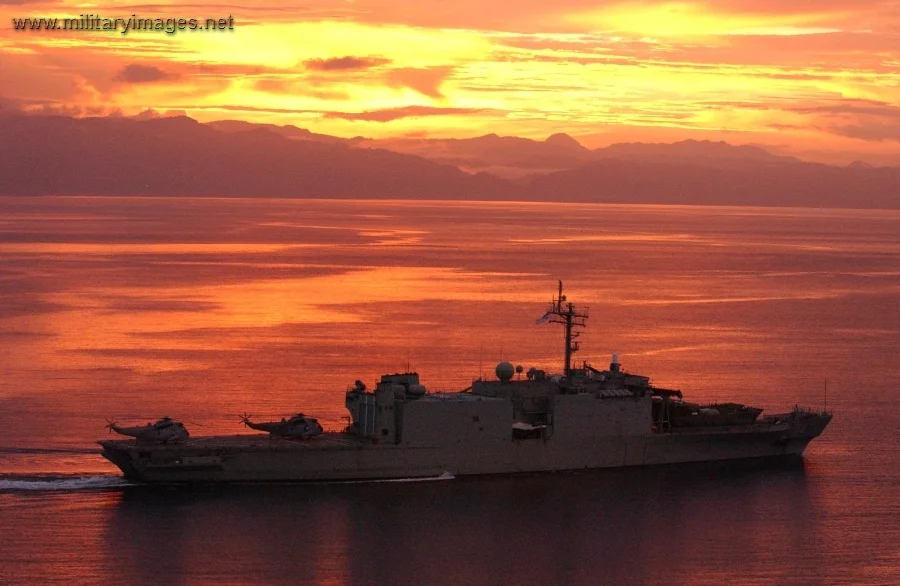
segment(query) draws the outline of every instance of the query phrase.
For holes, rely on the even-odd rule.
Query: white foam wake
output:
[[[370,483],[400,483],[423,482],[427,482],[451,480],[455,479],[454,475],[448,471],[444,471],[440,476],[424,477],[396,478],[397,479],[383,479],[363,480],[339,482],[343,484]]]
[[[0,477],[0,492],[25,491],[63,491],[96,490],[115,488],[129,486],[129,482],[122,477],[106,475],[96,476],[68,476],[20,478]]]
[[[382,480],[379,482],[427,482],[434,481],[451,480],[455,478],[453,474],[445,470],[441,475],[434,477],[422,477],[410,478],[392,479]]]

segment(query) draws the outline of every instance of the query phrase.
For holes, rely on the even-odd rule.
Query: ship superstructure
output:
[[[175,443],[150,445],[126,440],[102,441],[103,455],[122,469],[127,478],[148,482],[302,481],[376,479],[555,471],[739,459],[801,456],[808,443],[822,432],[833,415],[798,408],[783,414],[760,417],[761,410],[736,403],[702,405],[685,402],[680,391],[652,386],[648,377],[624,372],[615,353],[608,369],[597,369],[585,362],[575,367],[571,356],[580,349],[576,337],[589,316],[565,298],[560,281],[558,293],[539,322],[560,323],[565,329],[564,373],[555,375],[502,362],[496,367],[494,380],[477,379],[468,390],[456,393],[431,393],[421,383],[417,372],[384,375],[371,392],[360,380],[345,393],[345,403],[351,418],[345,431],[284,437],[270,430],[270,435],[247,435],[194,437]]]

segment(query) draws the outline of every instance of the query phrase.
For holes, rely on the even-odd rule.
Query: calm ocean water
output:
[[[900,212],[554,204],[87,198],[0,198],[0,584],[82,583],[259,584],[514,584],[900,584],[900,255]],[[333,430],[343,426],[343,391],[358,377],[371,384],[381,373],[417,369],[430,389],[460,390],[500,360],[560,371],[563,335],[554,325],[535,326],[559,279],[564,280],[570,300],[590,307],[589,327],[577,357],[603,366],[618,351],[624,367],[697,400],[741,400],[773,411],[826,403],[836,416],[824,435],[812,443],[802,465],[697,467],[420,482],[164,489],[128,485],[96,452],[107,419],[138,424],[166,414],[182,419],[194,435],[240,432],[237,413],[275,417],[300,411],[317,414]]]

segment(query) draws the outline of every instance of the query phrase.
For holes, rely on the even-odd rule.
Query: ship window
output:
[[[388,429],[382,429],[382,434],[383,436],[387,436],[389,432],[388,433]]]
[[[477,415],[473,415],[472,418],[473,422],[480,422],[480,417]]]

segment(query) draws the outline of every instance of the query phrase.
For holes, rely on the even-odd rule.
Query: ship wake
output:
[[[391,479],[359,480],[343,482],[343,484],[353,484],[386,483],[401,483],[424,482],[428,482],[452,480],[456,478],[453,474],[447,471],[438,476],[401,478]]]
[[[58,476],[0,476],[0,493],[9,492],[68,492],[90,490],[104,490],[120,488],[133,485],[120,476],[104,475],[60,475]]]

